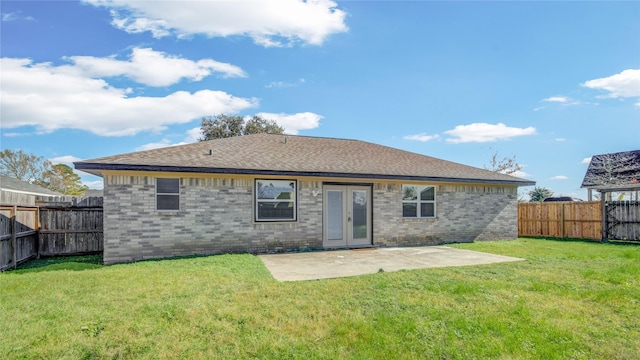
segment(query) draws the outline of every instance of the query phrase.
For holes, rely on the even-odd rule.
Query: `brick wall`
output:
[[[155,178],[144,176],[107,176],[105,180],[104,199],[105,238],[104,262],[108,264],[152,258],[197,254],[237,253],[241,252],[260,253],[280,252],[293,249],[322,249],[322,194],[313,195],[312,190],[317,189],[322,183],[298,181],[298,221],[289,223],[253,223],[253,180],[240,179],[182,178],[180,189],[180,212],[155,212]]]
[[[322,249],[322,181],[298,181],[298,221],[289,223],[257,223],[253,221],[253,179],[182,177],[180,185],[180,212],[155,212],[155,178],[150,176],[105,176],[104,201],[104,262],[108,264],[152,258],[197,254],[235,253],[241,252],[266,253],[308,249]],[[439,185],[436,193],[437,219],[402,219],[401,185],[392,183],[376,183],[373,187],[373,241],[375,246],[400,246],[425,245],[493,239],[513,239],[517,237],[517,194],[515,187],[494,187]]]
[[[375,185],[373,193],[374,215],[374,244],[378,246],[398,246],[431,245],[456,242],[467,242],[488,240],[517,239],[517,187],[436,185],[436,219],[402,219],[402,201],[401,184],[380,183]]]

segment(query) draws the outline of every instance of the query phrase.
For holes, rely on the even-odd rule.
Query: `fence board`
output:
[[[553,237],[556,238],[576,238],[596,240],[600,241],[602,238],[602,223],[601,202],[560,202],[538,203],[520,203],[518,206],[518,232],[519,236]]]
[[[37,256],[37,248],[38,238],[37,231],[38,227],[37,214],[38,210],[36,207],[10,206],[0,206],[0,271],[17,265]]]
[[[76,208],[74,204],[74,207],[40,207],[40,214],[41,227],[40,232],[40,244],[39,253],[44,256],[93,253],[103,251],[103,213],[102,208],[81,208]],[[93,206],[96,204],[86,202],[85,206]]]
[[[594,202],[572,202],[562,203],[564,210],[564,217],[563,221],[565,229],[562,237],[567,238],[577,238],[597,240],[602,240],[602,219],[601,204],[598,200]]]
[[[77,255],[81,254],[96,253],[103,251],[103,213],[102,206],[103,202],[101,197],[36,197],[33,203],[39,206],[0,206],[0,272],[37,256]]]

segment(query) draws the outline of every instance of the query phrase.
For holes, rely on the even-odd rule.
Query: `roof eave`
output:
[[[640,185],[629,185],[627,186],[623,185],[621,186],[581,186],[581,188],[584,188],[590,190],[594,190],[602,192],[611,192],[632,191],[640,191]]]
[[[439,177],[384,174],[348,173],[322,172],[289,171],[277,170],[244,169],[232,168],[214,168],[178,166],[143,165],[121,164],[112,164],[79,162],[74,163],[76,169],[95,174],[101,174],[103,170],[111,171],[136,171],[159,172],[205,173],[212,174],[268,175],[271,176],[294,176],[317,177],[371,179],[400,180],[449,182],[460,183],[476,183],[521,186],[532,186],[536,184],[534,181],[520,180],[475,179],[471,178]]]

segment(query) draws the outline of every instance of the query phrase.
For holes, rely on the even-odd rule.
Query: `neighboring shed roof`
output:
[[[31,195],[46,196],[61,196],[62,194],[27,182],[4,175],[0,175],[0,188],[1,190],[27,194]]]
[[[103,197],[104,195],[104,194],[103,190],[97,189],[89,189],[87,190],[86,190],[83,196],[88,197]]]
[[[105,170],[167,171],[178,172],[245,174],[291,176],[316,176],[346,178],[371,178],[440,181],[493,183],[526,186],[535,184],[535,182],[507,175],[367,142],[356,140],[284,135],[256,134],[230,138],[220,139],[94,159],[74,163],[77,169],[99,175]]]
[[[613,191],[636,190],[640,189],[640,149],[631,151],[594,155],[591,160],[583,181],[581,187],[598,190],[611,190]]]

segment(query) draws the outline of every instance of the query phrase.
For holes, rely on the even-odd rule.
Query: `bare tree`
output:
[[[522,169],[521,165],[517,163],[516,157],[514,154],[511,158],[505,157],[500,160],[497,150],[492,156],[488,166],[486,164],[484,167],[485,169],[509,175],[513,175]]]
[[[68,195],[83,195],[87,189],[87,186],[83,185],[80,176],[73,172],[72,168],[63,164],[52,165],[50,161],[46,160],[42,157],[27,153],[21,150],[16,151],[9,149],[5,149],[0,152],[0,174],[8,176],[26,182],[38,185],[57,192]]]
[[[7,149],[0,151],[0,173],[23,181],[35,184],[42,185],[44,177],[46,172],[51,170],[51,162],[40,156],[24,152],[23,150],[16,150]]]

